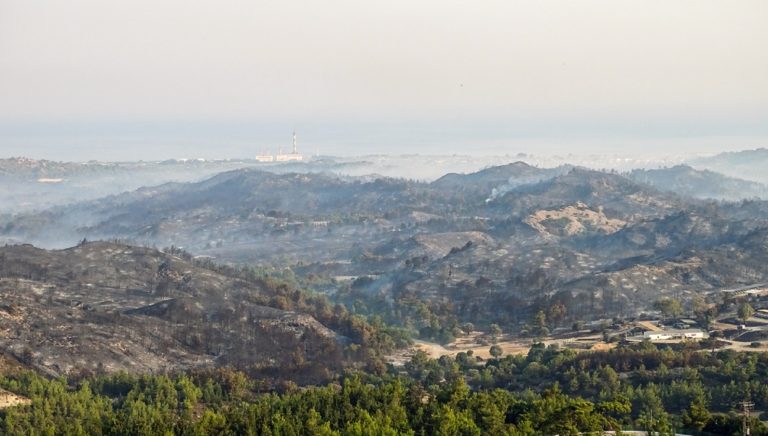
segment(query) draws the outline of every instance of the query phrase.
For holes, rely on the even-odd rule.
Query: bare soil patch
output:
[[[0,409],[2,409],[19,405],[30,404],[31,400],[27,398],[18,395],[2,389],[0,389]]]

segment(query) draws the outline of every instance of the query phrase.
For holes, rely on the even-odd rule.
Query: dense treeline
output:
[[[768,410],[768,356],[754,353],[675,351],[646,344],[604,352],[580,353],[535,345],[528,356],[509,356],[484,362],[464,352],[454,358],[429,359],[419,353],[402,369],[391,368],[383,377],[364,373],[350,374],[327,386],[301,388],[283,383],[280,392],[265,392],[271,384],[247,378],[243,373],[226,369],[173,375],[137,375],[118,374],[67,380],[50,380],[29,372],[0,377],[0,387],[31,398],[33,403],[0,411],[0,434],[260,434],[271,435],[502,434],[520,435],[549,434],[571,435],[590,431],[632,429],[656,430],[664,434],[683,429],[690,434],[741,434],[741,418],[733,410],[741,400],[750,399],[758,411]],[[767,428],[754,417],[750,423],[753,435],[768,434]]]
[[[515,392],[530,390],[536,392],[558,391],[570,397],[582,398],[590,401],[625,428],[652,428],[658,431],[668,431],[673,428],[684,428],[690,433],[739,434],[740,422],[732,413],[739,403],[746,400],[753,402],[757,411],[768,411],[768,355],[761,353],[741,353],[726,351],[714,353],[699,351],[694,343],[677,350],[669,348],[659,349],[650,343],[622,347],[608,352],[579,353],[535,344],[527,356],[508,356],[483,362],[468,353],[459,353],[455,359],[445,357],[433,361],[418,353],[406,366],[409,376],[427,385],[443,380],[463,379],[477,392],[499,389]],[[758,434],[766,428],[755,420],[752,434]]]
[[[5,434],[200,434],[257,434],[280,435],[319,434],[377,435],[416,434],[477,434],[493,432],[504,434],[575,434],[579,429],[594,430],[619,427],[616,420],[604,414],[593,403],[552,391],[540,395],[529,392],[522,396],[506,391],[472,392],[462,380],[430,386],[398,378],[389,378],[373,383],[364,382],[358,377],[347,378],[341,384],[277,394],[254,395],[252,382],[236,373],[223,372],[212,377],[176,376],[129,376],[124,374],[83,381],[69,387],[63,380],[46,380],[28,373],[16,378],[2,380],[3,385],[33,398],[32,405],[5,410],[0,430]]]

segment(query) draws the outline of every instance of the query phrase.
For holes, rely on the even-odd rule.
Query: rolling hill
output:
[[[343,312],[335,312],[321,300],[306,299],[300,292],[263,278],[231,273],[235,271],[195,261],[187,255],[160,252],[154,249],[107,242],[93,242],[62,250],[49,251],[26,245],[0,247],[0,289],[4,298],[0,310],[0,347],[27,365],[54,376],[65,375],[74,371],[111,372],[156,372],[180,369],[232,366],[259,377],[310,382],[327,379],[334,372],[355,361],[354,355],[344,351],[348,343],[367,348],[361,339],[366,333],[364,324],[357,325]]]

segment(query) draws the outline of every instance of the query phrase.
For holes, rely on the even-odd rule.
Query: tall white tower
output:
[[[278,154],[275,158],[275,161],[279,162],[294,161],[303,161],[303,156],[298,153],[297,146],[297,136],[294,130],[292,140],[292,148],[293,148],[291,153],[283,154],[281,147]]]

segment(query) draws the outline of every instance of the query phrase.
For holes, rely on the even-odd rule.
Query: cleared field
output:
[[[455,342],[444,345],[432,342],[420,340],[415,340],[412,347],[389,356],[388,361],[396,365],[401,365],[408,361],[418,351],[423,351],[431,358],[437,359],[442,356],[450,356],[455,357],[458,353],[472,351],[474,355],[486,359],[491,358],[490,349],[493,344],[482,345],[479,341],[483,335],[481,332],[473,332],[472,334],[459,338]],[[504,355],[526,355],[529,351],[533,341],[502,337],[494,344],[500,347]],[[616,344],[607,344],[595,338],[589,337],[585,347],[579,347],[579,351],[594,350],[605,350],[613,348]],[[575,342],[550,339],[541,341],[546,345],[556,344],[562,347],[567,347]]]

